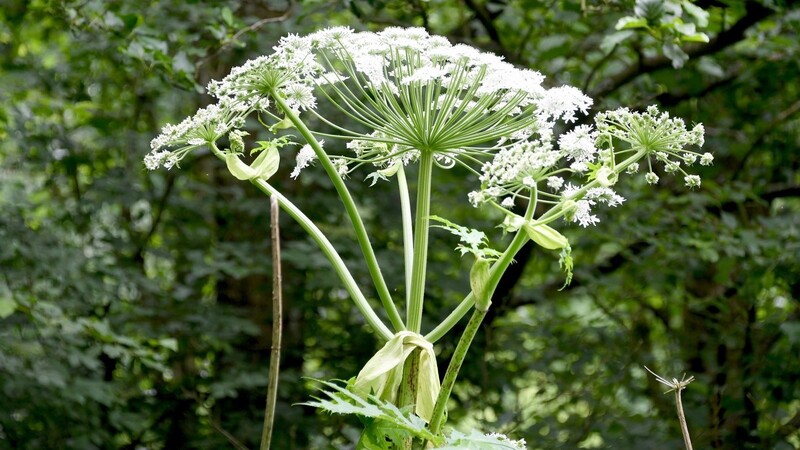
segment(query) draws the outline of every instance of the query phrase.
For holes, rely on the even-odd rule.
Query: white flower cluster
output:
[[[643,113],[633,112],[626,108],[601,113],[595,118],[599,134],[605,135],[610,139],[627,142],[631,148],[646,150],[648,165],[651,169],[644,177],[648,184],[656,184],[659,180],[658,175],[652,171],[652,158],[663,164],[666,173],[682,173],[687,187],[699,187],[701,183],[700,176],[687,174],[683,167],[690,166],[699,160],[701,165],[707,166],[713,163],[713,155],[707,152],[702,154],[686,149],[689,145],[701,147],[704,143],[704,128],[702,124],[695,125],[691,130],[687,130],[684,121],[679,118],[672,118],[665,112],[660,112],[652,105]],[[634,172],[638,169],[638,164],[629,171]]]
[[[423,28],[388,28],[379,32],[357,32],[345,27],[334,27],[303,36],[284,36],[271,54],[248,61],[220,81],[212,81],[207,88],[219,101],[177,125],[168,125],[152,143],[152,152],[144,159],[148,168],[175,166],[190,149],[210,143],[244,125],[244,118],[257,109],[276,123],[270,130],[284,128],[280,114],[313,114],[335,129],[353,153],[330,157],[337,173],[343,177],[359,166],[371,165],[377,168],[372,181],[392,176],[398,164],[410,164],[425,154],[433,155],[435,164],[446,169],[458,164],[478,176],[482,187],[468,196],[473,205],[489,202],[510,210],[519,196],[555,206],[570,200],[571,207],[558,209],[568,219],[586,227],[599,221],[591,210],[596,204],[619,205],[624,199],[611,190],[621,172],[636,173],[639,159],[648,159],[647,183],[657,183],[658,177],[652,170],[652,159],[663,164],[666,173],[682,173],[687,187],[700,186],[700,177],[687,174],[683,168],[698,161],[702,166],[712,163],[712,155],[686,150],[687,146],[704,144],[702,124],[687,132],[684,122],[652,107],[642,114],[625,109],[598,114],[594,125],[578,125],[556,138],[554,131],[557,121],[574,122],[591,107],[593,100],[574,87],[564,86],[547,89],[542,84],[544,77],[536,71],[514,67],[497,56],[429,34]],[[320,100],[329,100],[364,131],[354,131],[329,121],[315,111]],[[304,146],[297,155],[292,178],[296,178],[317,156],[311,146]],[[271,103],[279,108],[277,112],[267,110]],[[617,150],[620,141],[629,145]]]
[[[503,207],[512,207],[514,198],[535,190],[538,201],[553,205],[563,205],[560,210],[565,219],[585,227],[599,223],[599,217],[591,212],[596,205],[619,206],[625,199],[611,189],[621,173],[633,174],[639,170],[638,159],[648,159],[648,167],[652,167],[651,158],[662,163],[666,173],[682,173],[687,187],[699,187],[701,182],[700,176],[687,174],[683,167],[699,161],[701,165],[710,165],[714,159],[710,153],[699,154],[685,147],[703,144],[703,126],[698,125],[688,132],[683,121],[660,112],[653,106],[645,112],[639,113],[624,109],[597,114],[596,127],[588,125],[579,125],[558,137],[558,149],[553,149],[551,129],[538,130],[539,137],[517,142],[498,151],[490,162],[484,164],[479,177],[482,183],[481,190],[470,194],[469,199],[475,205],[489,201],[495,202]],[[644,175],[649,184],[656,184],[660,178],[651,170]],[[578,184],[566,183],[564,176],[586,176]],[[548,188],[548,192],[538,190],[540,182]],[[616,148],[621,141],[628,144],[622,148]]]
[[[214,141],[226,134],[229,130],[243,126],[245,117],[251,112],[254,107],[260,107],[263,101],[259,104],[244,102],[240,102],[230,98],[226,98],[218,104],[213,104],[199,110],[192,116],[188,117],[176,125],[168,124],[163,127],[161,134],[151,141],[151,152],[145,156],[145,165],[150,170],[154,170],[162,166],[169,169],[178,163],[187,153],[193,149]]]

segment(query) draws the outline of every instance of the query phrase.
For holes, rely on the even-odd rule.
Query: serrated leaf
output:
[[[573,259],[571,255],[571,247],[568,245],[562,249],[559,260],[559,265],[564,271],[566,275],[566,279],[562,289],[570,284],[572,280],[573,276],[573,271],[574,263]]]
[[[477,258],[483,258],[489,260],[495,260],[501,253],[493,249],[488,247],[488,239],[484,232],[459,225],[436,215],[431,215],[430,219],[441,224],[432,226],[444,229],[459,237],[460,243],[456,248],[461,252],[462,256],[467,253],[471,253]]]
[[[495,433],[483,434],[473,429],[469,435],[454,430],[445,440],[445,446],[439,450],[525,450],[526,448],[524,439],[517,441],[510,439],[504,435]]]
[[[329,413],[344,414],[353,414],[375,420],[367,424],[367,430],[370,434],[365,441],[377,446],[380,441],[375,439],[381,433],[385,436],[390,436],[394,439],[406,433],[410,436],[431,441],[438,445],[442,445],[444,438],[435,436],[427,429],[426,421],[408,411],[403,411],[393,404],[382,400],[373,395],[369,395],[365,398],[335,383],[318,380],[329,389],[320,391],[330,399],[317,398],[313,401],[306,402],[300,404],[318,408]],[[375,446],[377,447],[363,447],[381,449],[385,447]]]

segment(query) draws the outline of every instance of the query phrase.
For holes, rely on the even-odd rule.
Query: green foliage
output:
[[[445,229],[454,235],[459,237],[460,244],[455,248],[463,255],[470,253],[478,259],[491,260],[497,259],[500,255],[498,251],[488,247],[488,238],[484,232],[459,225],[436,215],[432,215],[430,219],[442,225],[433,225],[433,227]]]
[[[349,389],[332,382],[320,381],[328,390],[321,391],[330,399],[318,399],[302,404],[314,407],[326,412],[338,414],[353,414],[365,419],[365,431],[360,440],[360,444],[369,449],[390,449],[389,443],[400,445],[406,438],[411,437],[428,440],[439,444],[443,441],[428,431],[424,420],[409,411],[403,411],[391,403],[382,400],[372,395],[365,399],[356,394]]]
[[[576,262],[573,283],[559,292],[564,280],[549,257],[520,255],[500,287],[449,405],[449,425],[496,430],[527,438],[529,448],[678,448],[681,444],[672,401],[642,369],[643,363],[660,373],[695,375],[683,399],[696,448],[732,449],[795,448],[800,446],[797,427],[800,367],[798,187],[798,69],[800,24],[796,4],[747,1],[695,2],[710,14],[705,28],[684,8],[681,18],[714,41],[680,46],[690,58],[676,71],[659,41],[644,29],[615,30],[619,18],[636,15],[634,1],[489,2],[405,1],[297,2],[291,16],[280,23],[283,5],[248,2],[9,1],[0,8],[0,276],[0,449],[182,448],[219,449],[230,445],[221,428],[252,449],[260,432],[270,330],[267,205],[259,192],[231,178],[203,155],[176,173],[147,174],[140,162],[157,127],[193,112],[203,102],[196,89],[251,57],[269,52],[280,36],[338,24],[379,30],[387,23],[425,25],[433,32],[503,54],[510,62],[541,71],[553,83],[586,87],[600,108],[657,103],[674,115],[707,126],[706,148],[715,153],[715,166],[702,169],[703,187],[689,194],[666,178],[657,192],[632,186],[614,220],[597,230],[566,229]],[[314,415],[308,408],[290,405],[311,392],[300,377],[337,378],[353,375],[376,350],[375,340],[352,310],[314,244],[288,226],[283,228],[286,330],[274,448],[344,448],[355,445],[352,424],[338,416]],[[314,216],[354,268],[360,256],[327,183],[315,173],[289,184],[286,162],[271,179]],[[471,261],[452,261],[452,242],[434,234],[424,328],[434,326],[466,292]],[[372,236],[391,287],[400,285],[399,221],[384,206],[398,200],[382,182],[358,196],[359,183],[352,183],[360,208],[377,231]],[[472,173],[438,171],[443,188],[434,199],[432,213],[479,230],[497,222],[498,216],[474,218],[474,209],[460,196],[464,183],[478,184]],[[437,341],[439,361],[448,361],[454,342]],[[370,278],[362,267],[353,274],[363,286]],[[245,138],[248,149],[272,135]],[[293,159],[288,147],[280,150],[283,162]]]
[[[429,441],[439,448],[448,449],[498,450],[503,449],[525,449],[524,441],[513,441],[502,435],[494,433],[484,435],[474,430],[467,434],[456,431],[447,432],[444,436],[435,436],[428,429],[425,421],[409,411],[400,409],[391,403],[383,401],[375,396],[363,398],[353,392],[347,387],[331,382],[319,381],[324,387],[322,392],[328,399],[320,398],[302,404],[311,406],[332,414],[357,415],[364,425],[365,429],[357,445],[359,449],[374,450],[394,449],[393,445],[402,445],[407,438]]]

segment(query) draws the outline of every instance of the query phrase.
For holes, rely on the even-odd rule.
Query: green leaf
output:
[[[232,12],[228,7],[224,7],[221,11],[221,16],[223,20],[227,25],[232,26],[233,26],[234,22],[234,20]]]
[[[562,289],[570,284],[572,280],[573,276],[573,269],[574,263],[573,259],[571,255],[571,246],[568,245],[562,249],[559,260],[559,265],[566,274],[566,279]]]
[[[174,338],[163,338],[165,339],[160,339],[158,342],[160,346],[176,352],[178,351],[178,343],[176,339]]]
[[[631,30],[624,30],[606,35],[601,42],[600,47],[604,54],[608,54],[618,45],[623,42],[630,37],[635,35],[635,32]]]
[[[287,115],[281,121],[274,124],[269,128],[270,133],[275,133],[276,131],[285,129],[289,129],[294,127],[293,123]]]
[[[662,48],[665,56],[671,60],[674,68],[677,69],[681,68],[690,57],[676,44],[672,42],[667,42],[663,44]]]
[[[0,320],[10,316],[15,312],[17,305],[13,299],[9,297],[2,297],[0,300]]]
[[[408,411],[400,409],[393,404],[382,400],[373,395],[364,397],[337,384],[326,381],[319,381],[330,390],[321,391],[328,399],[317,398],[313,401],[300,404],[319,408],[326,412],[340,414],[351,414],[372,419],[379,423],[370,429],[373,422],[366,421],[369,434],[365,439],[364,443],[370,443],[374,447],[362,447],[369,448],[383,449],[381,442],[378,438],[380,433],[384,433],[384,440],[387,435],[394,439],[406,433],[417,438],[431,441],[440,446],[444,441],[443,437],[434,435],[428,430],[426,422],[421,418]]]
[[[465,227],[433,214],[430,219],[443,225],[433,225],[431,226],[447,230],[460,238],[460,243],[456,248],[461,252],[462,256],[467,253],[471,253],[478,258],[483,258],[489,260],[494,260],[498,258],[501,253],[493,249],[488,247],[488,239],[485,234],[481,231]]]
[[[446,439],[445,446],[440,448],[443,450],[526,450],[524,440],[515,441],[502,434],[495,433],[483,434],[473,429],[469,435],[454,430]]]
[[[647,28],[647,19],[638,17],[628,16],[626,17],[620,18],[615,27],[616,30],[620,30],[642,28]]]
[[[702,28],[707,26],[708,24],[709,13],[701,8],[695,5],[689,0],[684,0],[681,4],[684,10],[689,16],[693,18],[697,25]]]
[[[694,33],[696,34],[682,36],[681,39],[682,41],[691,42],[695,42],[708,43],[709,41],[709,36],[704,33]]]

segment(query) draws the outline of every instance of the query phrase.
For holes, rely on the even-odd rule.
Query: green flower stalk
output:
[[[696,126],[690,131],[681,120],[651,108],[642,114],[627,109],[599,113],[593,125],[576,126],[566,133],[556,136],[556,125],[587,113],[593,101],[573,86],[543,87],[544,77],[534,70],[518,68],[499,57],[416,29],[388,28],[378,33],[359,32],[343,27],[325,29],[306,36],[286,35],[272,53],[246,62],[220,81],[212,81],[207,90],[219,100],[176,125],[166,125],[144,161],[148,169],[171,168],[193,150],[207,145],[237,179],[248,180],[269,196],[279,196],[281,205],[313,238],[334,267],[359,310],[376,333],[387,341],[384,354],[394,355],[373,359],[359,376],[358,386],[366,394],[394,401],[402,377],[414,377],[412,386],[439,386],[438,374],[430,369],[435,354],[432,344],[441,338],[475,305],[480,314],[469,334],[461,337],[460,358],[463,358],[500,279],[518,251],[530,239],[545,250],[557,250],[569,278],[573,269],[569,242],[557,228],[573,223],[587,227],[600,221],[594,210],[600,205],[621,206],[625,199],[612,189],[622,176],[637,173],[640,161],[647,161],[646,181],[658,181],[653,163],[663,164],[664,172],[682,175],[688,187],[699,187],[700,177],[685,170],[697,161],[706,166],[714,158],[686,148],[703,145],[703,125]],[[318,164],[326,173],[342,202],[370,273],[374,291],[392,328],[385,325],[333,246],[301,209],[267,182],[278,172],[289,132],[305,142],[294,156],[292,179]],[[347,177],[364,170],[372,184],[396,177],[400,196],[405,275],[402,298],[392,297],[355,200],[347,187]],[[434,219],[434,226],[445,228],[461,238],[457,248],[476,257],[462,304],[423,337],[422,320],[426,298],[428,237]],[[500,227],[516,236],[504,248],[491,249],[484,233],[431,215],[438,172],[459,166],[476,181],[473,190],[464,193],[474,207],[502,212]],[[457,367],[448,371],[447,388],[438,398],[416,398],[417,410],[427,421],[433,415],[437,431],[443,423],[443,406],[457,374]],[[250,165],[239,158],[248,152],[243,137],[251,133],[264,139],[250,154],[259,153]],[[405,166],[418,164],[413,217]],[[325,102],[348,119],[337,124],[316,109]],[[420,354],[422,371],[401,370],[409,354]],[[307,117],[324,124],[326,132],[309,128]],[[252,116],[265,127],[260,131],[248,127]],[[517,206],[528,204],[523,217],[516,213]],[[421,394],[436,397],[429,388],[419,390]]]

